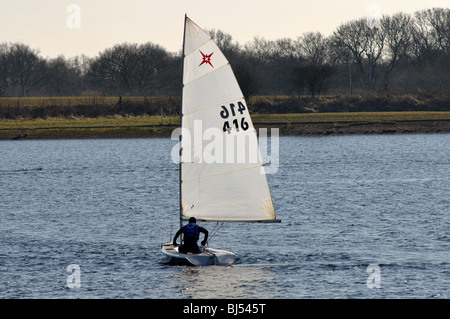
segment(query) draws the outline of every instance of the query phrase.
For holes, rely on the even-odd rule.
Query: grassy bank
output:
[[[126,117],[115,116],[115,117],[75,118],[55,118],[37,119],[15,120],[4,120],[0,121],[0,138],[4,139],[25,138],[47,138],[52,139],[75,138],[108,138],[135,137],[170,136],[170,132],[177,126],[171,125],[172,121],[179,123],[179,119],[175,120],[176,117],[170,118],[163,118],[161,123],[161,117],[155,116],[148,116]]]
[[[353,134],[404,133],[425,133],[450,132],[450,112],[356,112],[352,113],[307,113],[285,114],[253,114],[252,118],[256,128],[266,127],[271,128],[279,128],[282,135],[308,135]],[[113,117],[77,118],[61,118],[0,120],[0,139],[18,139],[22,138],[33,139],[93,138],[124,138],[147,137],[170,137],[171,133],[179,124],[178,116],[165,117],[155,116],[111,116]]]

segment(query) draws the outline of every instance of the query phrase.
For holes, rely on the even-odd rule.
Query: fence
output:
[[[117,114],[126,115],[154,115],[169,116],[178,114],[179,104],[179,97],[82,97],[34,97],[28,98],[6,97],[0,98],[0,119],[30,118],[61,117],[79,116],[94,117],[113,115]]]

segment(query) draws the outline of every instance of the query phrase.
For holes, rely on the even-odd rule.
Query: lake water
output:
[[[175,141],[159,139],[24,141],[0,141],[0,298],[296,298],[450,298],[450,134],[437,135],[392,135],[307,137],[280,137],[279,170],[268,178],[279,224],[225,224],[211,242],[211,246],[236,252],[239,258],[232,267],[190,267],[165,265],[159,245],[173,236],[178,226],[178,166],[171,161],[170,154]],[[214,224],[201,224],[211,230]]]

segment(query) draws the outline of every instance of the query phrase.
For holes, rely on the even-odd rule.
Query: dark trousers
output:
[[[201,251],[196,241],[185,241],[181,246],[180,244],[178,251],[182,253],[188,253],[188,252],[196,254],[201,253]]]

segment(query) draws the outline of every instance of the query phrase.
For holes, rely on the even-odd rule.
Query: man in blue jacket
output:
[[[208,231],[204,228],[197,225],[195,217],[191,217],[188,224],[180,228],[176,234],[173,240],[173,245],[177,246],[176,239],[183,233],[183,244],[180,245],[178,251],[185,254],[189,252],[195,254],[202,253],[198,246],[197,242],[200,236],[200,232],[204,233],[204,240],[200,243],[204,246],[206,245],[208,237]]]

